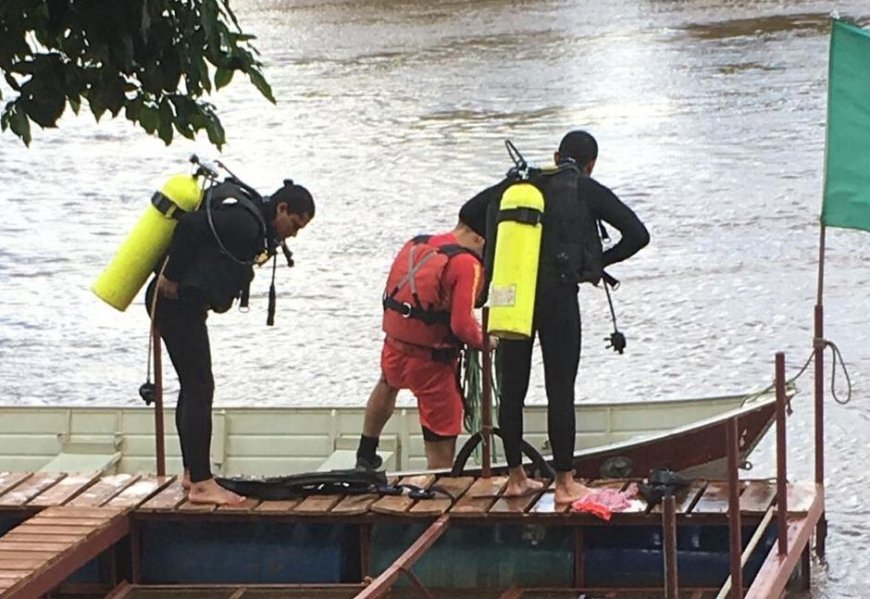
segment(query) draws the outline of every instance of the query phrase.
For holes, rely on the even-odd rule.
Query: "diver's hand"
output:
[[[178,290],[179,286],[178,282],[173,281],[167,278],[163,275],[160,275],[157,283],[157,290],[160,295],[170,299],[179,299],[179,292]]]
[[[499,342],[499,338],[493,335],[489,336],[489,347],[491,350],[495,350],[498,346]]]

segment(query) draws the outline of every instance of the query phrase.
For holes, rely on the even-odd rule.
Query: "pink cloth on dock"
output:
[[[625,510],[632,506],[629,499],[636,495],[636,487],[629,486],[625,492],[618,491],[614,489],[603,489],[594,491],[581,499],[576,501],[572,505],[572,511],[590,513],[606,521],[609,521],[613,512],[617,512]]]

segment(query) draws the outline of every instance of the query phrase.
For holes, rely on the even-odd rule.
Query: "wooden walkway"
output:
[[[97,474],[0,473],[0,517],[21,522],[0,538],[0,594],[4,599],[34,597],[50,591],[81,567],[131,532],[132,518],[221,518],[252,519],[277,517],[329,521],[348,519],[374,522],[418,519],[478,522],[495,519],[558,525],[610,525],[661,524],[661,506],[648,513],[643,499],[632,500],[629,510],[614,513],[609,524],[589,514],[571,512],[569,505],[556,505],[551,487],[526,497],[503,497],[507,477],[484,478],[419,475],[390,480],[397,483],[435,491],[434,498],[414,499],[407,494],[395,496],[363,495],[325,495],[285,501],[262,501],[250,499],[240,506],[221,507],[194,505],[187,502],[179,480],[174,477],[137,476],[125,474],[101,477]],[[691,517],[691,522],[727,523],[728,493],[727,482],[696,480],[677,497],[677,519]],[[740,510],[747,523],[761,520],[774,504],[777,483],[768,479],[740,481]],[[821,493],[814,485],[794,484],[788,486],[789,523],[801,543],[807,527],[799,526],[810,511],[821,505]],[[608,480],[591,483],[596,487],[623,490],[636,480]]]
[[[507,479],[503,476],[485,478],[437,476],[432,474],[408,476],[389,481],[435,491],[434,499],[413,499],[407,494],[395,496],[364,495],[325,495],[280,501],[262,501],[250,499],[240,506],[220,507],[187,503],[179,478],[170,477],[139,476],[124,474],[100,477],[96,474],[68,475],[49,473],[0,473],[0,514],[14,512],[38,512],[48,507],[114,507],[144,515],[159,513],[266,516],[282,515],[339,518],[351,516],[394,516],[408,518],[432,518],[447,513],[457,518],[494,517],[547,517],[588,518],[593,516],[571,512],[571,505],[556,505],[551,487],[527,497],[503,497]],[[677,511],[680,515],[725,517],[728,507],[727,482],[697,480],[677,496]],[[773,505],[777,486],[773,480],[745,480],[740,483],[740,503],[742,515],[763,515]],[[814,484],[789,484],[788,514],[806,513],[816,496]],[[631,501],[631,508],[613,514],[614,518],[626,517],[660,519],[660,505],[645,515],[646,503],[639,498]],[[592,487],[625,490],[634,480],[605,480],[591,483]]]

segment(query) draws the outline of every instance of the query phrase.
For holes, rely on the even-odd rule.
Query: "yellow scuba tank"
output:
[[[488,332],[501,338],[519,339],[531,337],[542,232],[542,219],[544,208],[544,196],[533,184],[520,182],[512,185],[505,190],[499,205],[498,225],[489,298]]]
[[[92,286],[93,293],[119,311],[125,311],[152,272],[160,258],[168,248],[177,220],[181,213],[195,210],[201,202],[203,191],[195,176],[179,174],[168,179],[159,192],[154,194],[151,203],[121,246],[112,260]]]

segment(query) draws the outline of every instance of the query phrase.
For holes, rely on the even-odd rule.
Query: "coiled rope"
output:
[[[852,400],[852,385],[850,376],[840,350],[834,342],[821,338],[813,338],[813,349],[804,363],[797,373],[786,381],[786,386],[792,389],[796,388],[796,382],[807,370],[814,357],[816,349],[831,349],[832,359],[832,367],[830,391],[834,401],[840,405],[846,405]],[[846,381],[846,396],[842,400],[837,391],[837,375],[838,365]],[[762,390],[746,396],[741,405],[743,405],[772,390],[775,386],[775,381]],[[790,397],[789,395],[788,406],[789,412],[791,412]]]

